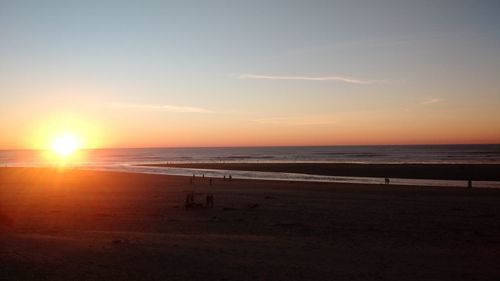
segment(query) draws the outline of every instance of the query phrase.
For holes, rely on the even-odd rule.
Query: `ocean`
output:
[[[182,163],[259,162],[306,162],[329,163],[458,163],[490,164],[500,163],[500,143],[491,145],[405,145],[383,146],[327,146],[317,147],[313,146],[307,147],[238,147],[216,148],[123,148],[82,150],[82,156],[71,164],[78,166],[84,166],[126,164],[150,164],[171,162],[172,163]],[[34,150],[0,150],[0,163],[4,166],[40,166],[54,164],[44,159],[44,155],[50,152]]]
[[[500,164],[500,145],[495,143],[490,145],[403,145],[381,146],[326,146],[318,147],[314,146],[304,147],[237,147],[215,148],[126,148],[82,150],[77,157],[69,162],[67,166],[77,168],[177,175],[190,175],[194,173],[203,173],[209,176],[222,176],[226,171],[150,167],[136,166],[143,164],[187,163],[216,163],[249,162],[253,163],[272,162],[347,163],[393,163],[417,163],[486,164]],[[58,161],[50,160],[51,152],[34,150],[0,150],[0,165],[11,167],[39,167],[59,165]],[[279,173],[232,171],[233,177],[238,178],[326,181],[360,182],[365,183],[379,183],[380,179],[344,177],[316,176]],[[394,183],[456,186],[465,184],[452,181],[402,180],[396,179]],[[498,183],[485,185],[497,187]]]

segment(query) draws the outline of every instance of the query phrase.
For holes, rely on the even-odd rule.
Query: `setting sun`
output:
[[[63,157],[67,157],[75,153],[75,152],[79,147],[79,143],[77,139],[73,136],[71,135],[63,135],[58,137],[53,141],[52,148],[59,156]]]

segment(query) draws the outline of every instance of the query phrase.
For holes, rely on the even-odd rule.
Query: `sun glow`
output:
[[[79,143],[78,139],[72,135],[61,135],[54,140],[52,144],[52,148],[55,153],[61,157],[65,158],[70,156],[74,154],[80,146]]]

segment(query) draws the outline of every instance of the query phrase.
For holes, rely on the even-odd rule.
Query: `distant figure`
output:
[[[214,206],[214,198],[213,194],[209,193],[207,193],[206,198],[206,207],[209,208],[213,208]]]
[[[194,206],[194,192],[189,192],[186,197],[185,204],[185,208],[188,209]]]
[[[472,181],[470,178],[468,181],[468,188],[472,188]]]
[[[190,197],[189,192],[186,196],[185,203],[185,209],[188,209],[190,206]]]
[[[195,176],[195,173],[193,173],[192,177],[194,180]]]
[[[223,178],[224,181],[226,181],[226,175],[224,175]]]
[[[390,180],[387,176],[385,179],[385,183],[386,185],[390,184]]]
[[[202,174],[202,178],[205,178],[205,176],[206,175]]]
[[[232,179],[232,175],[229,175],[229,181],[233,180]]]

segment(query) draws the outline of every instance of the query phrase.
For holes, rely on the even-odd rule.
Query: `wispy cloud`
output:
[[[347,76],[272,76],[268,75],[246,74],[242,74],[237,77],[240,79],[255,79],[278,80],[291,80],[314,81],[334,81],[347,83],[352,84],[366,85],[373,84],[379,84],[388,83],[388,80],[372,80],[360,79]]]
[[[145,110],[156,110],[177,113],[216,113],[213,111],[208,109],[197,107],[187,106],[169,105],[147,104],[120,103],[114,103],[110,105],[113,107],[122,108],[138,109]]]
[[[444,101],[444,99],[438,98],[429,98],[427,99],[422,102],[421,101],[421,105],[429,105],[439,103]]]
[[[280,117],[260,118],[252,120],[258,123],[264,124],[284,126],[307,126],[322,125],[326,125],[337,124],[336,120],[332,120],[331,118],[326,118],[319,116],[303,116],[301,117]]]

